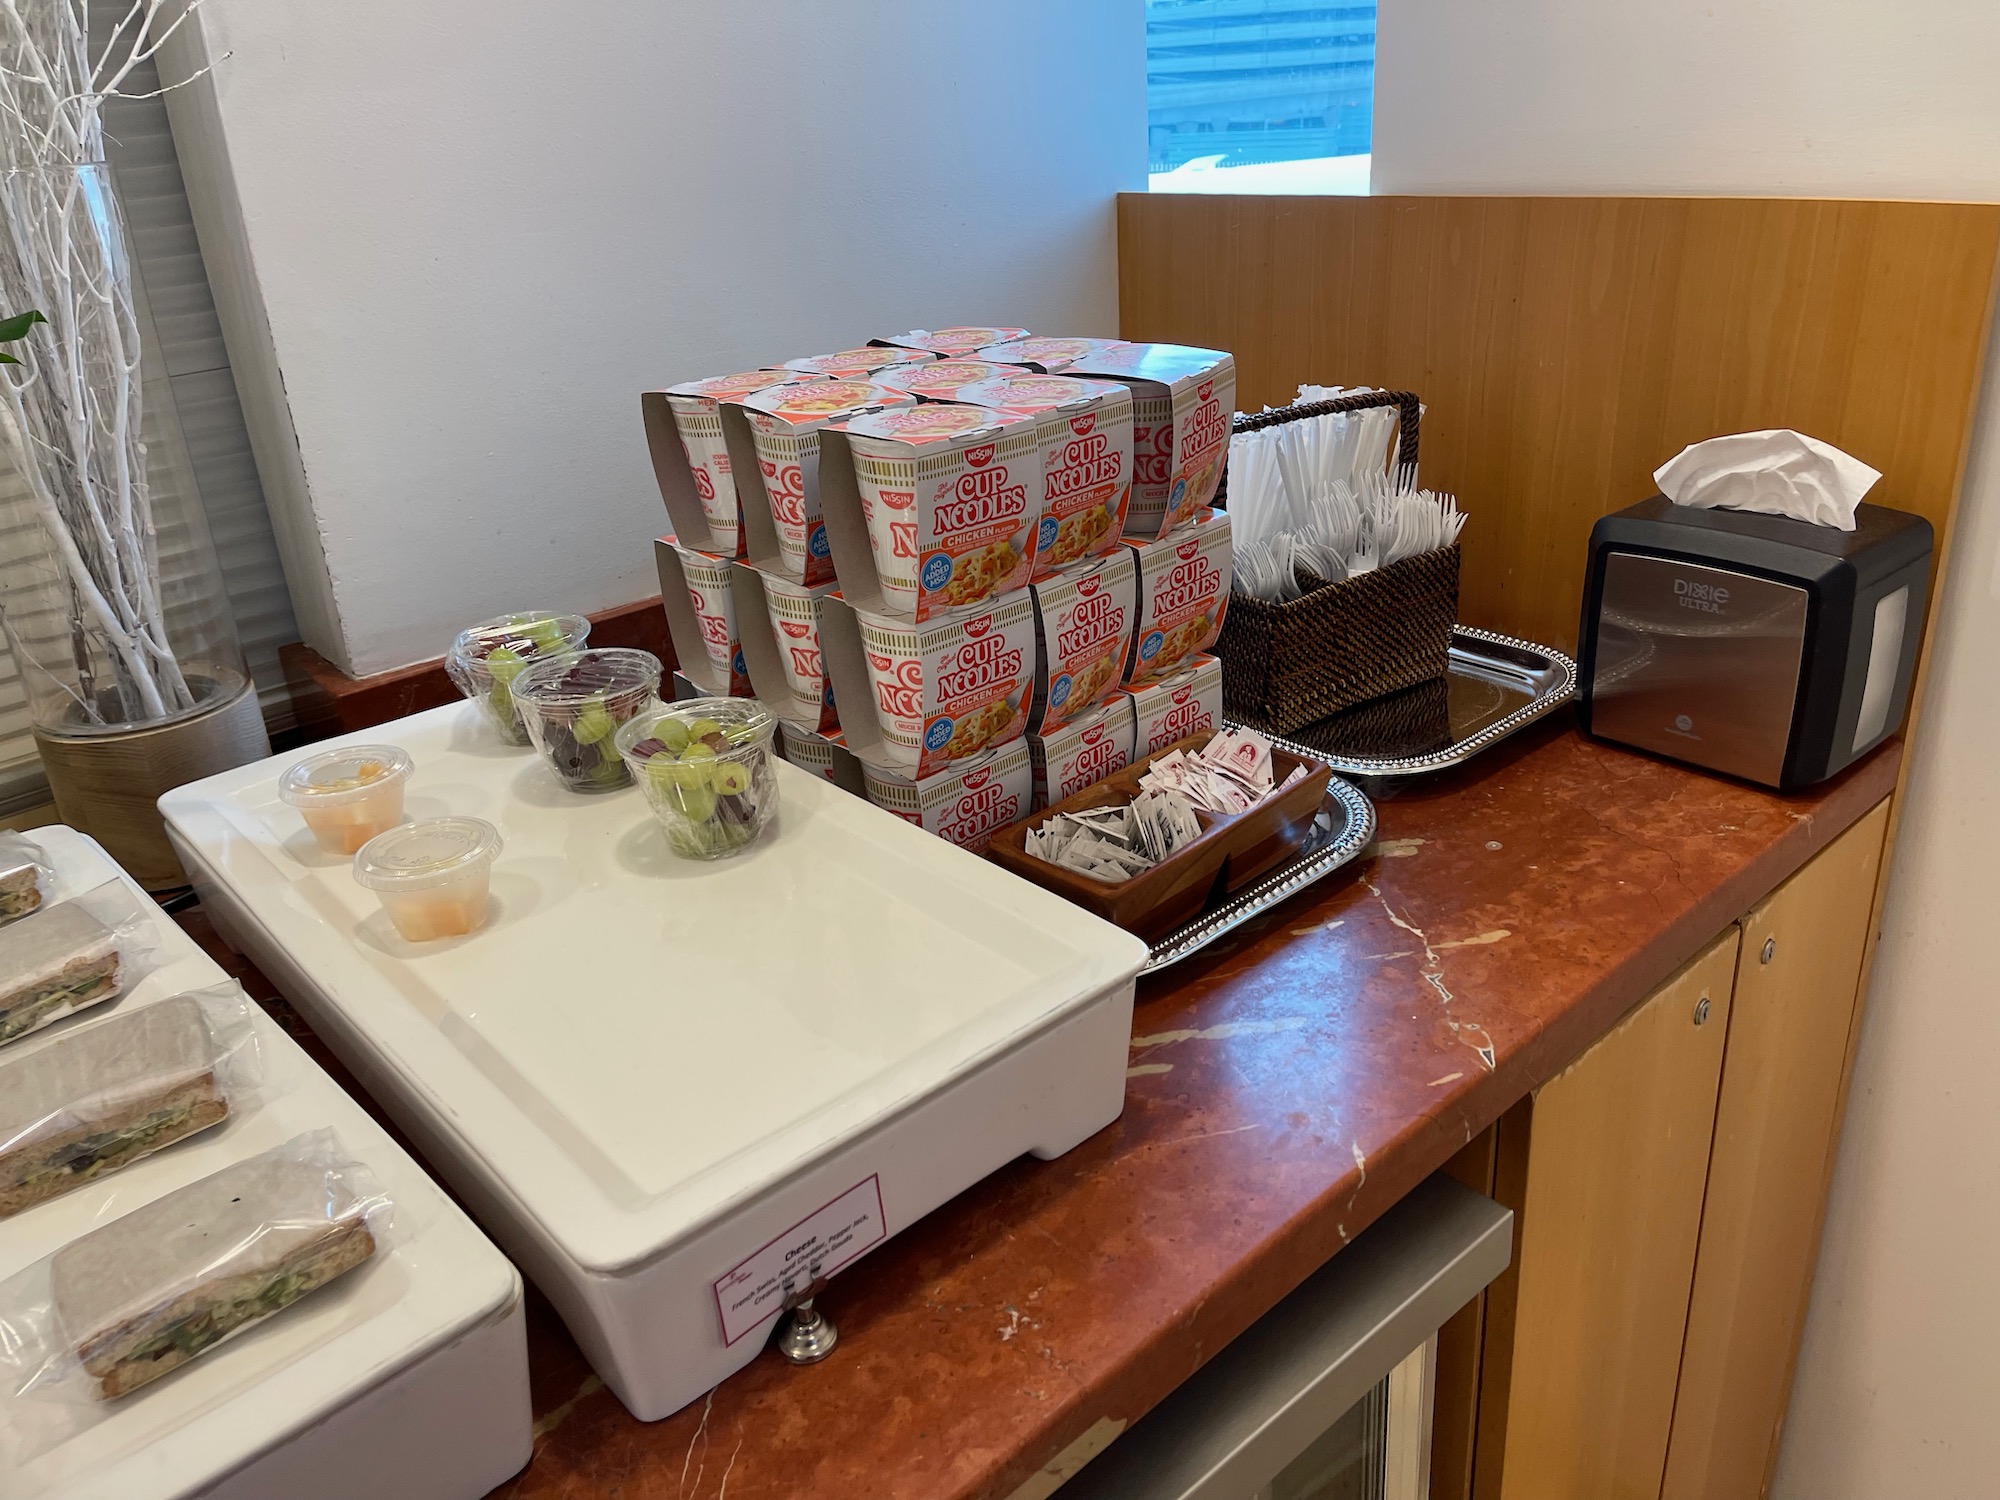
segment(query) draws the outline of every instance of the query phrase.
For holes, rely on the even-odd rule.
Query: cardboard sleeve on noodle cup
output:
[[[819,625],[822,606],[833,584],[803,585],[739,562],[736,566],[736,598],[742,625],[744,659],[754,694],[770,707],[784,725],[829,734],[840,727],[835,696],[823,668]]]
[[[1134,759],[1142,759],[1197,733],[1211,733],[1223,727],[1222,665],[1216,656],[1198,655],[1178,673],[1154,683],[1123,691],[1134,711]]]
[[[829,581],[836,575],[821,510],[821,447],[828,428],[869,413],[916,406],[916,396],[863,380],[827,381],[769,388],[722,407],[724,433],[740,488],[747,474],[755,474],[764,505],[744,504],[745,560],[763,570],[808,585]]]
[[[915,777],[927,775],[952,762],[1016,740],[1025,732],[1035,657],[1032,602],[1023,590],[989,607],[974,607],[921,623],[858,609],[837,592],[822,603],[821,654],[839,702],[847,745],[865,762]]]
[[[1032,418],[963,404],[930,404],[860,417],[844,424],[854,489],[848,494],[846,464],[826,466],[821,500],[827,516],[857,502],[866,529],[874,589],[870,597],[868,569],[854,568],[838,550],[834,554],[845,596],[858,605],[923,621],[1025,588],[1033,571],[1043,488],[1036,422]]]
[[[865,786],[859,761],[847,747],[839,731],[821,734],[780,719],[778,727],[779,754],[788,762],[857,796],[865,796]]]
[[[1085,714],[1114,694],[1122,682],[1137,614],[1135,571],[1131,552],[1123,548],[1114,556],[1090,560],[1030,586],[1036,612],[1036,673],[1030,713],[1030,729],[1046,734]]]
[[[1124,679],[1132,685],[1172,674],[1196,654],[1208,650],[1219,636],[1230,598],[1232,563],[1230,520],[1226,511],[1203,511],[1188,525],[1158,541],[1125,544],[1135,560],[1137,579],[1137,619]]]
[[[1135,458],[1134,485],[1125,526],[1126,537],[1151,540],[1171,533],[1212,502],[1220,484],[1232,430],[1236,379],[1233,357],[1227,352],[1165,344],[1118,343],[1084,353],[1065,367],[1065,373],[1081,377],[1116,380],[1132,390]]]
[[[1066,376],[1015,372],[994,380],[960,387],[953,400],[1036,417],[1044,477],[1043,513],[1036,545],[1035,578],[1045,577],[1082,559],[1116,552],[1124,532],[1135,466],[1131,390],[1115,382],[1084,380]]]
[[[1028,815],[1033,792],[1032,765],[1027,744],[1020,740],[919,779],[862,761],[866,795],[872,803],[951,843],[975,852],[984,851],[995,832]]]
[[[740,612],[734,590],[733,563],[684,545],[671,535],[656,539],[654,546],[663,606],[677,661],[676,674],[700,686],[703,696],[754,696],[741,647]]]
[[[1132,697],[1121,692],[1048,735],[1031,733],[1027,738],[1033,770],[1034,794],[1032,811],[1058,802],[1124,768],[1134,757],[1134,709]]]
[[[689,545],[709,554],[734,558],[743,555],[746,542],[740,519],[746,495],[754,504],[762,504],[762,489],[753,482],[742,485],[723,430],[722,409],[726,403],[774,386],[815,381],[823,378],[775,367],[685,382],[660,390],[641,393],[642,415],[652,465],[673,533]]]

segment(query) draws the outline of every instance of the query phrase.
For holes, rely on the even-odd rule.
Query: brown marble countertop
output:
[[[1380,851],[1139,989],[1126,1108],[1120,1120],[1056,1162],[1018,1161],[899,1234],[834,1281],[821,1303],[840,1326],[841,1346],[823,1365],[794,1369],[769,1351],[698,1403],[657,1424],[638,1424],[596,1379],[544,1304],[530,1320],[537,1440],[531,1466],[493,1494],[506,1500],[803,1500],[807,1497],[990,1500],[1046,1495],[1056,1475],[1138,1417],[1535,1085],[1566,1065],[1632,1005],[1893,789],[1901,748],[1892,743],[1812,794],[1785,798],[1584,740],[1562,717],[1447,775],[1421,780],[1378,802]]]

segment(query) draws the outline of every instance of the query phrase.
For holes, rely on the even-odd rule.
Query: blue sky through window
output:
[[[1372,115],[1376,4],[1362,0],[1146,0],[1149,170],[1154,191],[1367,192]]]

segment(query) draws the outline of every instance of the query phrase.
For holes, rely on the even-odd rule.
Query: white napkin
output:
[[[1818,525],[1853,531],[1855,508],[1880,476],[1878,471],[1829,444],[1786,428],[1720,437],[1690,445],[1653,475],[1663,494],[1673,503],[1698,508],[1721,508],[1787,516]]]

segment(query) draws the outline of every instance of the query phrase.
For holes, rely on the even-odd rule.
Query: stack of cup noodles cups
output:
[[[782,753],[797,765],[843,783],[850,756],[820,635],[830,600],[840,600],[863,659],[848,687],[872,697],[859,766],[869,799],[940,836],[975,849],[1034,807],[1067,796],[1164,744],[1220,723],[1220,666],[1205,652],[1219,633],[1229,585],[1228,517],[1204,510],[1219,481],[1234,393],[1228,355],[1091,338],[1035,339],[1019,328],[967,326],[915,331],[772,368],[687,383],[663,392],[688,463],[710,546],[664,537],[688,599],[710,686],[763,699],[779,717]],[[839,432],[844,486],[858,504],[865,588],[836,570],[820,500],[820,457],[827,432]],[[774,652],[743,650],[755,603]]]

